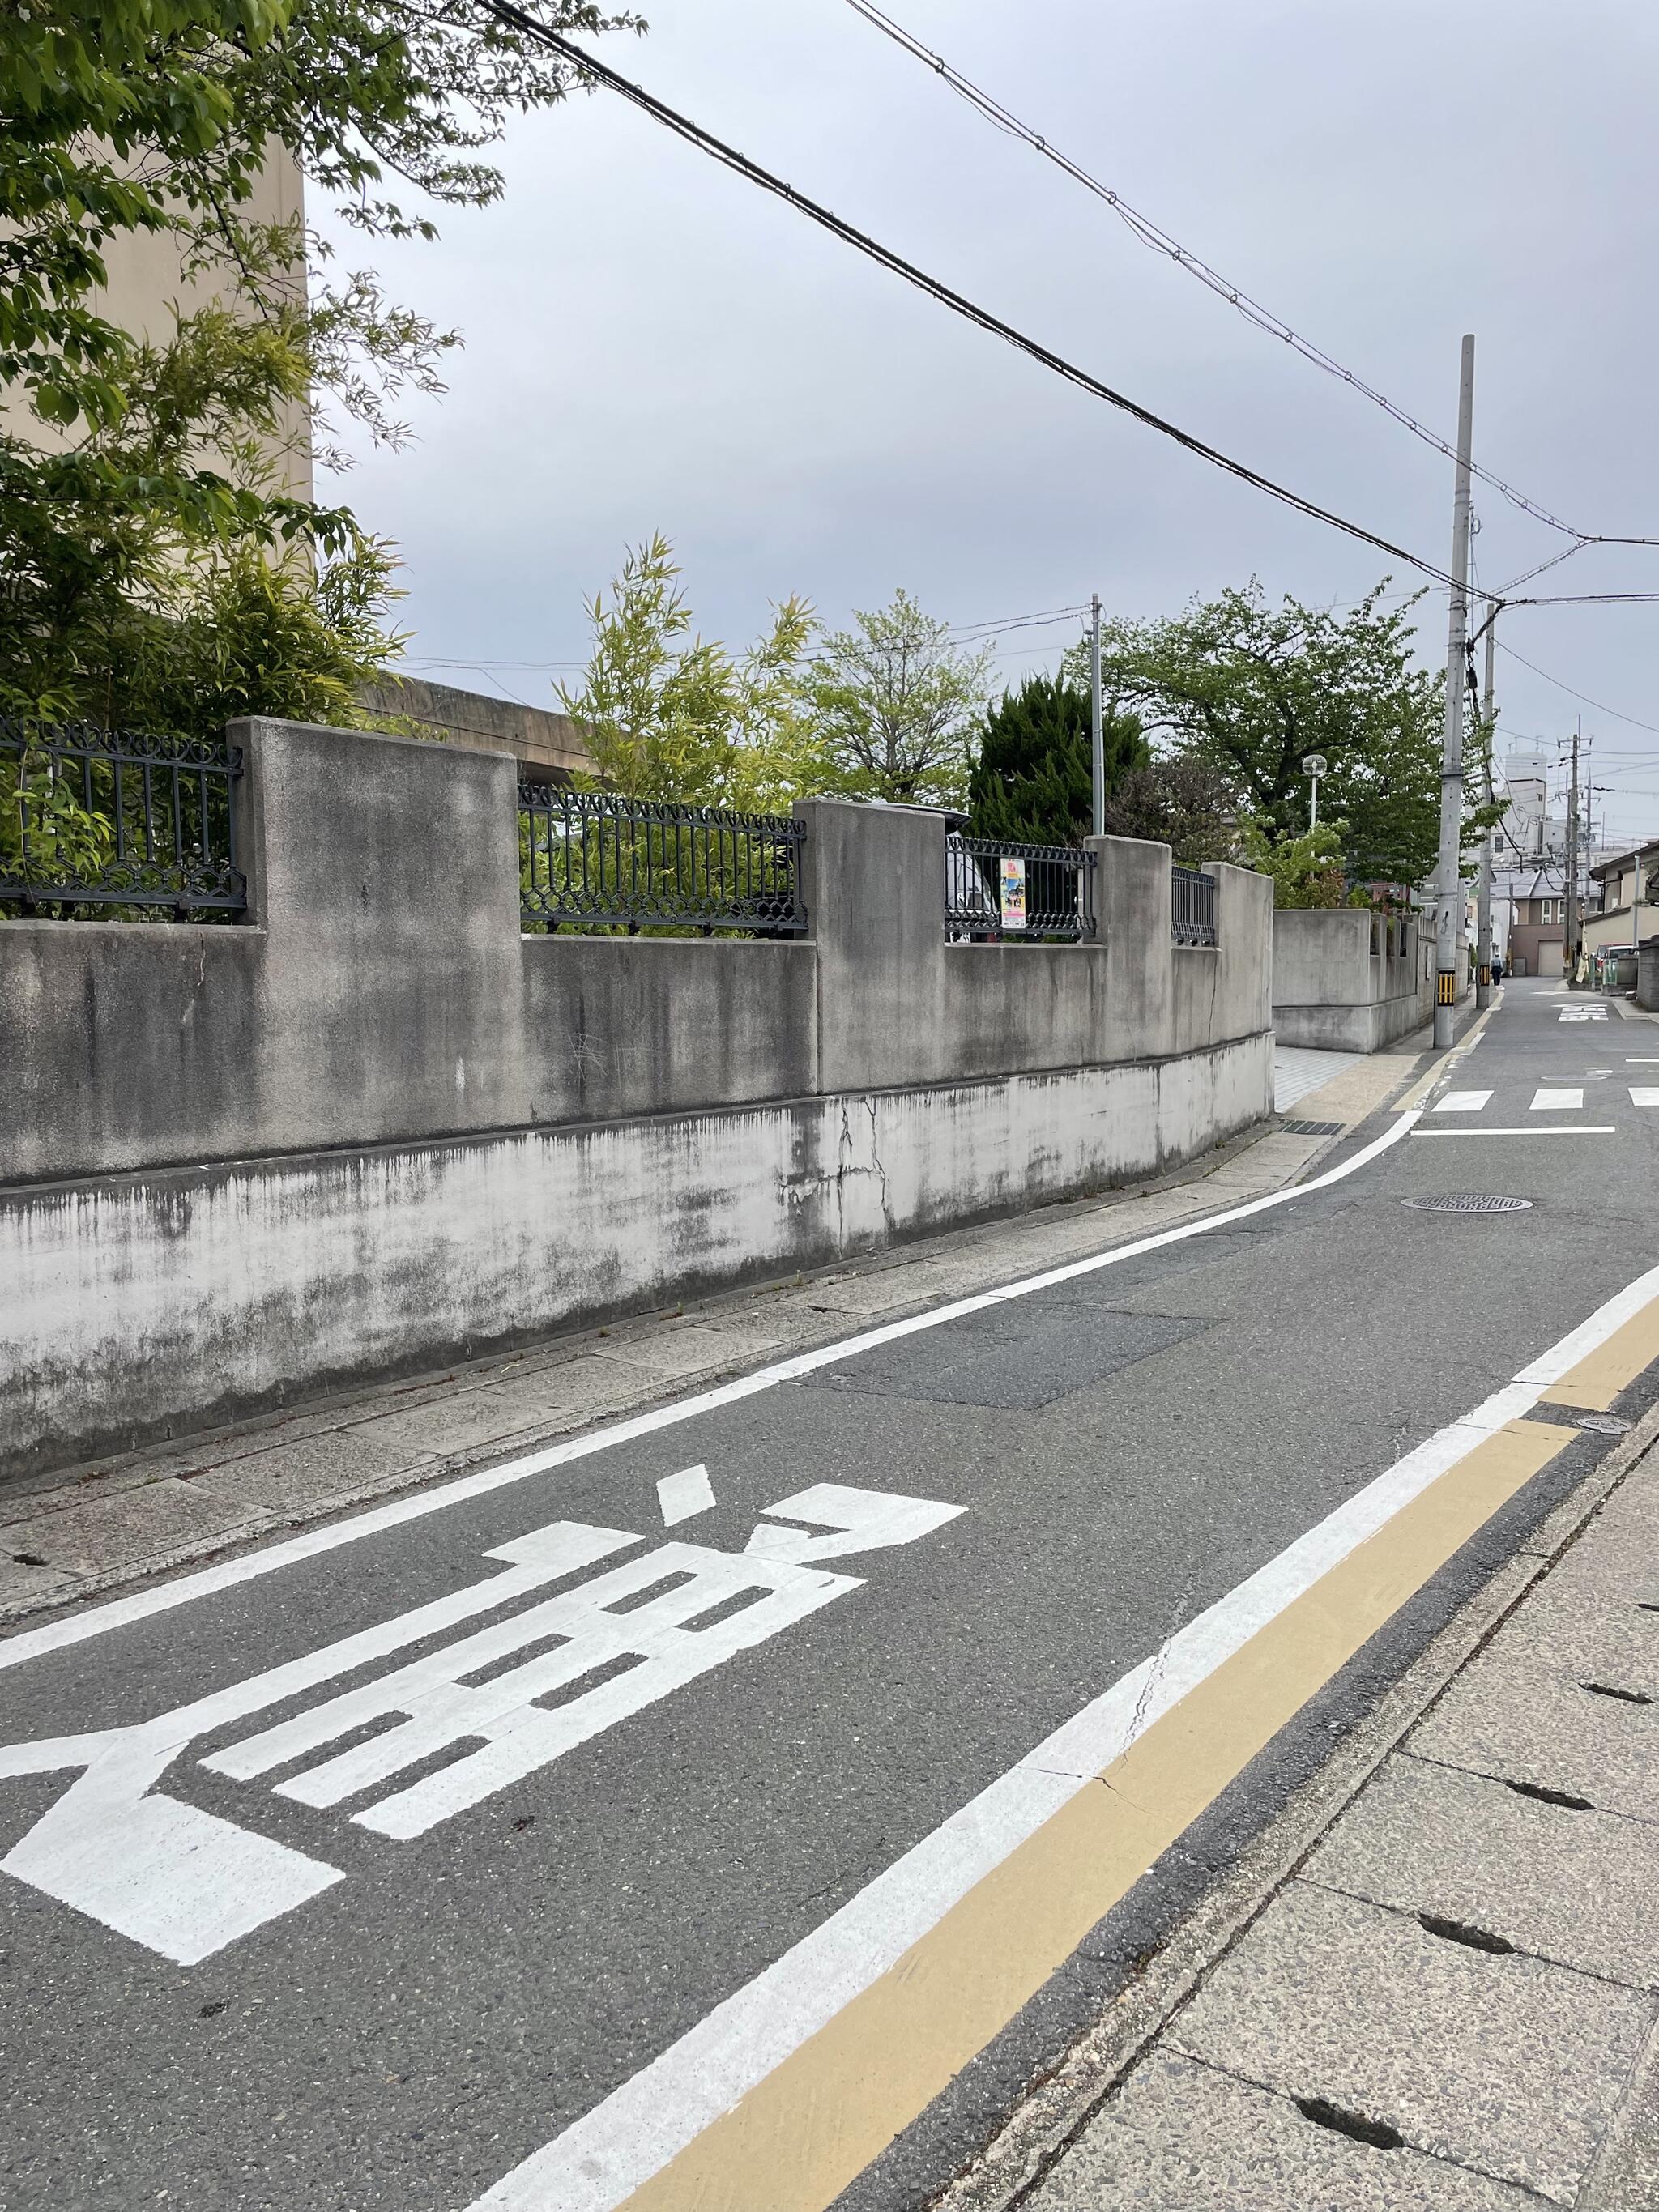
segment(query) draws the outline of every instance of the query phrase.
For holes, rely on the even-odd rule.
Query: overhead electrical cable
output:
[[[1593,699],[1527,659],[1500,638],[1498,641],[1498,650],[1504,653],[1538,676],[1600,713],[1609,714],[1615,720],[1656,735],[1659,735],[1659,726],[1624,714]]]
[[[1454,580],[1437,565],[1238,461],[1095,377],[847,222],[507,0],[483,0],[488,13],[571,62],[584,78],[610,88],[712,159],[784,201],[802,215],[969,321],[1024,353],[1071,384],[1112,405],[1210,464],[1314,520],[1321,521],[1449,586]]]
[[[1174,262],[1233,307],[1250,324],[1286,343],[1304,359],[1354,390],[1447,459],[1456,459],[1455,446],[1246,293],[1055,146],[868,0],[847,0],[856,14],[928,68],[953,91],[999,130],[1018,138],[1110,207],[1141,244]],[[1563,520],[1490,470],[1472,462],[1471,473],[1489,484],[1521,511],[1576,541],[1576,547],[1591,544],[1659,545],[1659,538],[1586,532]]]

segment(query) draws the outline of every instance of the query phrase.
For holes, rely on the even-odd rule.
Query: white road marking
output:
[[[1419,1126],[1413,1132],[1414,1137],[1508,1138],[1577,1137],[1616,1133],[1615,1125],[1577,1125],[1572,1126],[1540,1124],[1529,1126],[1494,1126],[1474,1128],[1426,1127]]]
[[[1531,1111],[1549,1111],[1555,1110],[1573,1111],[1583,1110],[1583,1091],[1582,1087],[1555,1088],[1538,1088],[1531,1103]]]
[[[276,1785],[277,1794],[315,1808],[332,1807],[451,1750],[477,1747],[351,1816],[357,1826],[406,1841],[526,1777],[741,1651],[769,1639],[861,1583],[803,1560],[909,1544],[966,1510],[951,1503],[823,1485],[781,1501],[778,1510],[828,1533],[761,1524],[742,1553],[672,1541],[207,1757],[210,1771],[246,1783],[385,1721],[396,1723]],[[559,1522],[485,1554],[513,1569],[155,1718],[100,1732],[0,1747],[0,1775],[82,1771],[0,1864],[5,1872],[179,1964],[194,1964],[344,1879],[338,1869],[155,1790],[167,1767],[197,1740],[643,1541],[635,1533]]]
[[[716,1501],[706,1466],[700,1463],[659,1479],[656,1486],[664,1525],[671,1527],[712,1508]]]
[[[848,1357],[1084,1276],[1286,1204],[1339,1182],[1368,1164],[1410,1132],[1419,1117],[1413,1110],[1402,1113],[1385,1133],[1319,1176],[1079,1261],[881,1326],[774,1364],[707,1391],[421,1492],[246,1554],[19,1633],[0,1643],[0,1671],[245,1583],[461,1503],[678,1425],[836,1364]]]
[[[1493,1095],[1492,1090],[1454,1091],[1447,1094],[1431,1110],[1439,1113],[1477,1113],[1483,1109]]]
[[[1626,1059],[1626,1065],[1659,1065],[1659,1055],[1651,1056],[1627,1055]]]
[[[963,1897],[1133,1741],[1281,1611],[1486,1438],[1531,1409],[1544,1390],[1659,1294],[1659,1267],[1638,1278],[1478,1407],[1431,1437],[1182,1630],[887,1869],[852,1899],[592,2109],[488,2190],[468,2212],[611,2212],[898,1960]]]
[[[1628,1090],[1632,1103],[1639,1107],[1651,1107],[1659,1106],[1659,1087],[1631,1085]]]
[[[1569,1006],[1559,1010],[1558,1019],[1565,1023],[1603,1020],[1607,1018],[1606,1006]]]

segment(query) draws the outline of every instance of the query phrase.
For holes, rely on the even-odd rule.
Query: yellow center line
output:
[[[626,2200],[631,2212],[823,2212],[1017,2014],[1097,1923],[1300,1710],[1483,1524],[1577,1435],[1573,1428],[1530,1420],[1512,1422],[1474,1447],[1190,1691],[1113,1763],[988,1874],[895,1964]],[[1659,1304],[1636,1318],[1659,1332]]]

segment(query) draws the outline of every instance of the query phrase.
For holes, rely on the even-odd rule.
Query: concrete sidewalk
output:
[[[1598,2212],[1656,2212],[1659,2201],[1659,1427],[1652,1414],[1592,1482],[1610,1495],[1570,1499],[1483,1599],[1431,1650],[1378,1714],[1368,1778],[1357,1791],[1326,1789],[1323,1818],[1288,1810],[1291,1860],[1250,1904],[1233,1895],[1233,1926],[1187,1933],[1150,1978],[1165,1983],[1163,2019],[1106,2021],[945,2202],[952,2212],[1018,2204],[1045,2212],[1516,2212],[1543,2203]]]

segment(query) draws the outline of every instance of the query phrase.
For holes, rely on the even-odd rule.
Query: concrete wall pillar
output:
[[[1273,1027],[1274,889],[1269,877],[1224,862],[1210,861],[1203,866],[1216,879],[1217,962],[1215,1002],[1219,1015],[1215,1037],[1241,1036]]]
[[[939,1017],[944,992],[945,851],[945,817],[930,811],[817,799],[798,802],[794,814],[805,826],[802,866],[805,909],[817,959],[817,1087],[822,1092],[942,1081],[958,1071],[949,1066],[950,1042]]]
[[[1168,844],[1112,836],[1087,839],[1087,848],[1097,855],[1096,896],[1099,939],[1108,954],[1109,1003],[1115,1024],[1137,1038],[1137,1056],[1158,1057],[1174,1049],[1175,1015],[1170,937],[1172,856]]]
[[[343,1143],[447,1131],[478,1118],[500,1127],[530,1118],[522,1026],[515,763],[510,759],[418,740],[359,737],[326,728],[254,718],[230,725],[230,740],[244,748],[239,855],[249,878],[250,921],[281,953],[262,963],[253,1083],[264,1127],[312,1130],[319,1072],[335,1103],[333,1141]]]

